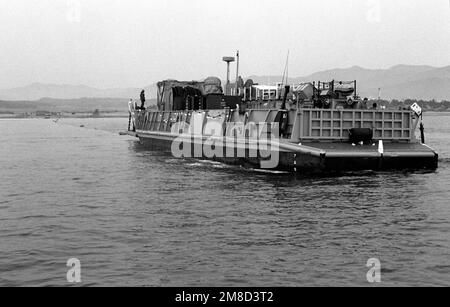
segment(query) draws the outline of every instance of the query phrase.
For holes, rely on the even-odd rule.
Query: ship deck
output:
[[[353,145],[349,143],[337,143],[312,142],[308,143],[302,143],[302,145],[322,150],[326,152],[328,156],[337,156],[351,153],[355,155],[361,154],[370,156],[372,154],[378,156],[380,153],[378,143],[373,143],[373,145]],[[404,156],[414,155],[415,156],[435,156],[436,152],[426,145],[418,143],[393,143],[383,142],[383,154],[391,156],[399,155]]]

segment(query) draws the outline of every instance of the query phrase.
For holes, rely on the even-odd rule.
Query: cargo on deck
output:
[[[358,96],[356,81],[311,82],[289,85],[262,85],[237,77],[236,83],[227,82],[231,95],[225,95],[219,78],[210,77],[203,81],[186,81],[167,80],[158,83],[158,111],[142,110],[133,113],[136,131],[131,133],[151,148],[174,153],[174,144],[181,142],[184,152],[196,153],[191,157],[208,159],[255,168],[266,168],[295,172],[318,172],[368,170],[436,169],[438,165],[438,154],[425,144],[425,130],[421,122],[423,114],[419,105],[413,105],[410,109],[392,110],[368,105],[368,100]],[[267,163],[268,159],[272,160],[276,155],[276,163]],[[420,137],[416,135],[420,126]]]

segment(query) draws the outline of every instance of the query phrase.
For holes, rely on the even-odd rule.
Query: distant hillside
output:
[[[389,69],[367,69],[356,66],[344,69],[336,69],[319,72],[305,77],[292,78],[288,81],[292,83],[319,81],[344,80],[357,80],[359,95],[370,98],[376,98],[378,94],[378,89],[381,88],[381,99],[397,99],[450,100],[450,66],[439,68],[428,66],[397,65]],[[0,90],[0,100],[32,101],[48,97],[55,99],[107,98],[114,99],[119,98],[127,100],[131,98],[138,99],[141,88],[101,89],[86,86],[60,85],[35,83],[31,85],[14,89]],[[282,76],[250,76],[255,82],[263,84],[274,84],[282,80]],[[156,84],[145,87],[148,99],[156,97]]]
[[[127,112],[128,108],[128,99],[114,98],[91,98],[71,99],[65,100],[49,98],[44,98],[37,101],[0,101],[0,112],[29,113],[38,111],[61,112],[92,112],[98,108],[101,112]],[[156,104],[156,100],[150,100],[146,103],[147,106]]]
[[[363,97],[376,98],[378,95],[378,88],[381,88],[381,96],[385,99],[417,99],[430,100],[434,99],[439,100],[450,100],[450,66],[439,68],[428,66],[416,66],[400,65],[384,70],[375,70],[365,69],[357,66],[345,69],[334,69],[316,73],[306,77],[292,78],[288,81],[294,83],[320,81],[343,80],[357,80],[358,91]],[[283,78],[280,76],[251,76],[250,78],[259,83],[266,84],[270,79],[272,83],[280,82]]]
[[[35,83],[30,85],[12,89],[0,90],[0,100],[13,101],[33,101],[42,99],[46,97],[57,99],[70,99],[93,98],[114,98],[131,99],[129,98],[138,99],[142,88],[128,88],[106,89],[99,89],[82,85],[63,85],[47,84]],[[150,93],[155,94],[154,87],[150,86],[145,88],[144,89]]]

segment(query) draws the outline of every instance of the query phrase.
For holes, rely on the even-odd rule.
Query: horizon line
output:
[[[85,87],[96,90],[114,90],[133,89],[137,88],[142,89],[153,85],[160,81],[153,82],[148,85],[143,86],[107,87],[100,87],[93,85],[69,83],[62,83],[44,82],[36,81],[27,84],[10,87],[1,87],[0,91],[5,91],[19,89],[29,87],[35,85],[62,86],[79,87]],[[384,68],[369,68],[358,65],[355,65],[347,67],[339,67],[322,70],[312,73],[308,75],[293,77],[289,77],[289,79],[293,79],[306,78],[312,75],[326,72],[336,70],[340,70],[361,69],[369,71],[378,71],[376,70],[386,71],[391,70],[395,68],[402,67],[428,67],[432,69],[440,69],[450,67],[450,65],[442,66],[436,66],[424,64],[399,64]],[[281,77],[281,74],[251,74],[244,78],[257,77]],[[171,78],[162,78],[165,80],[181,80],[183,79]],[[193,79],[191,81],[202,80],[208,77],[197,79]]]

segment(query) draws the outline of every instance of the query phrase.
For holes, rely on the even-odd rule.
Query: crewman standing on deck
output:
[[[145,94],[145,90],[142,90],[140,96],[141,104],[141,108],[139,109],[144,110],[145,110],[145,103],[146,99]]]

